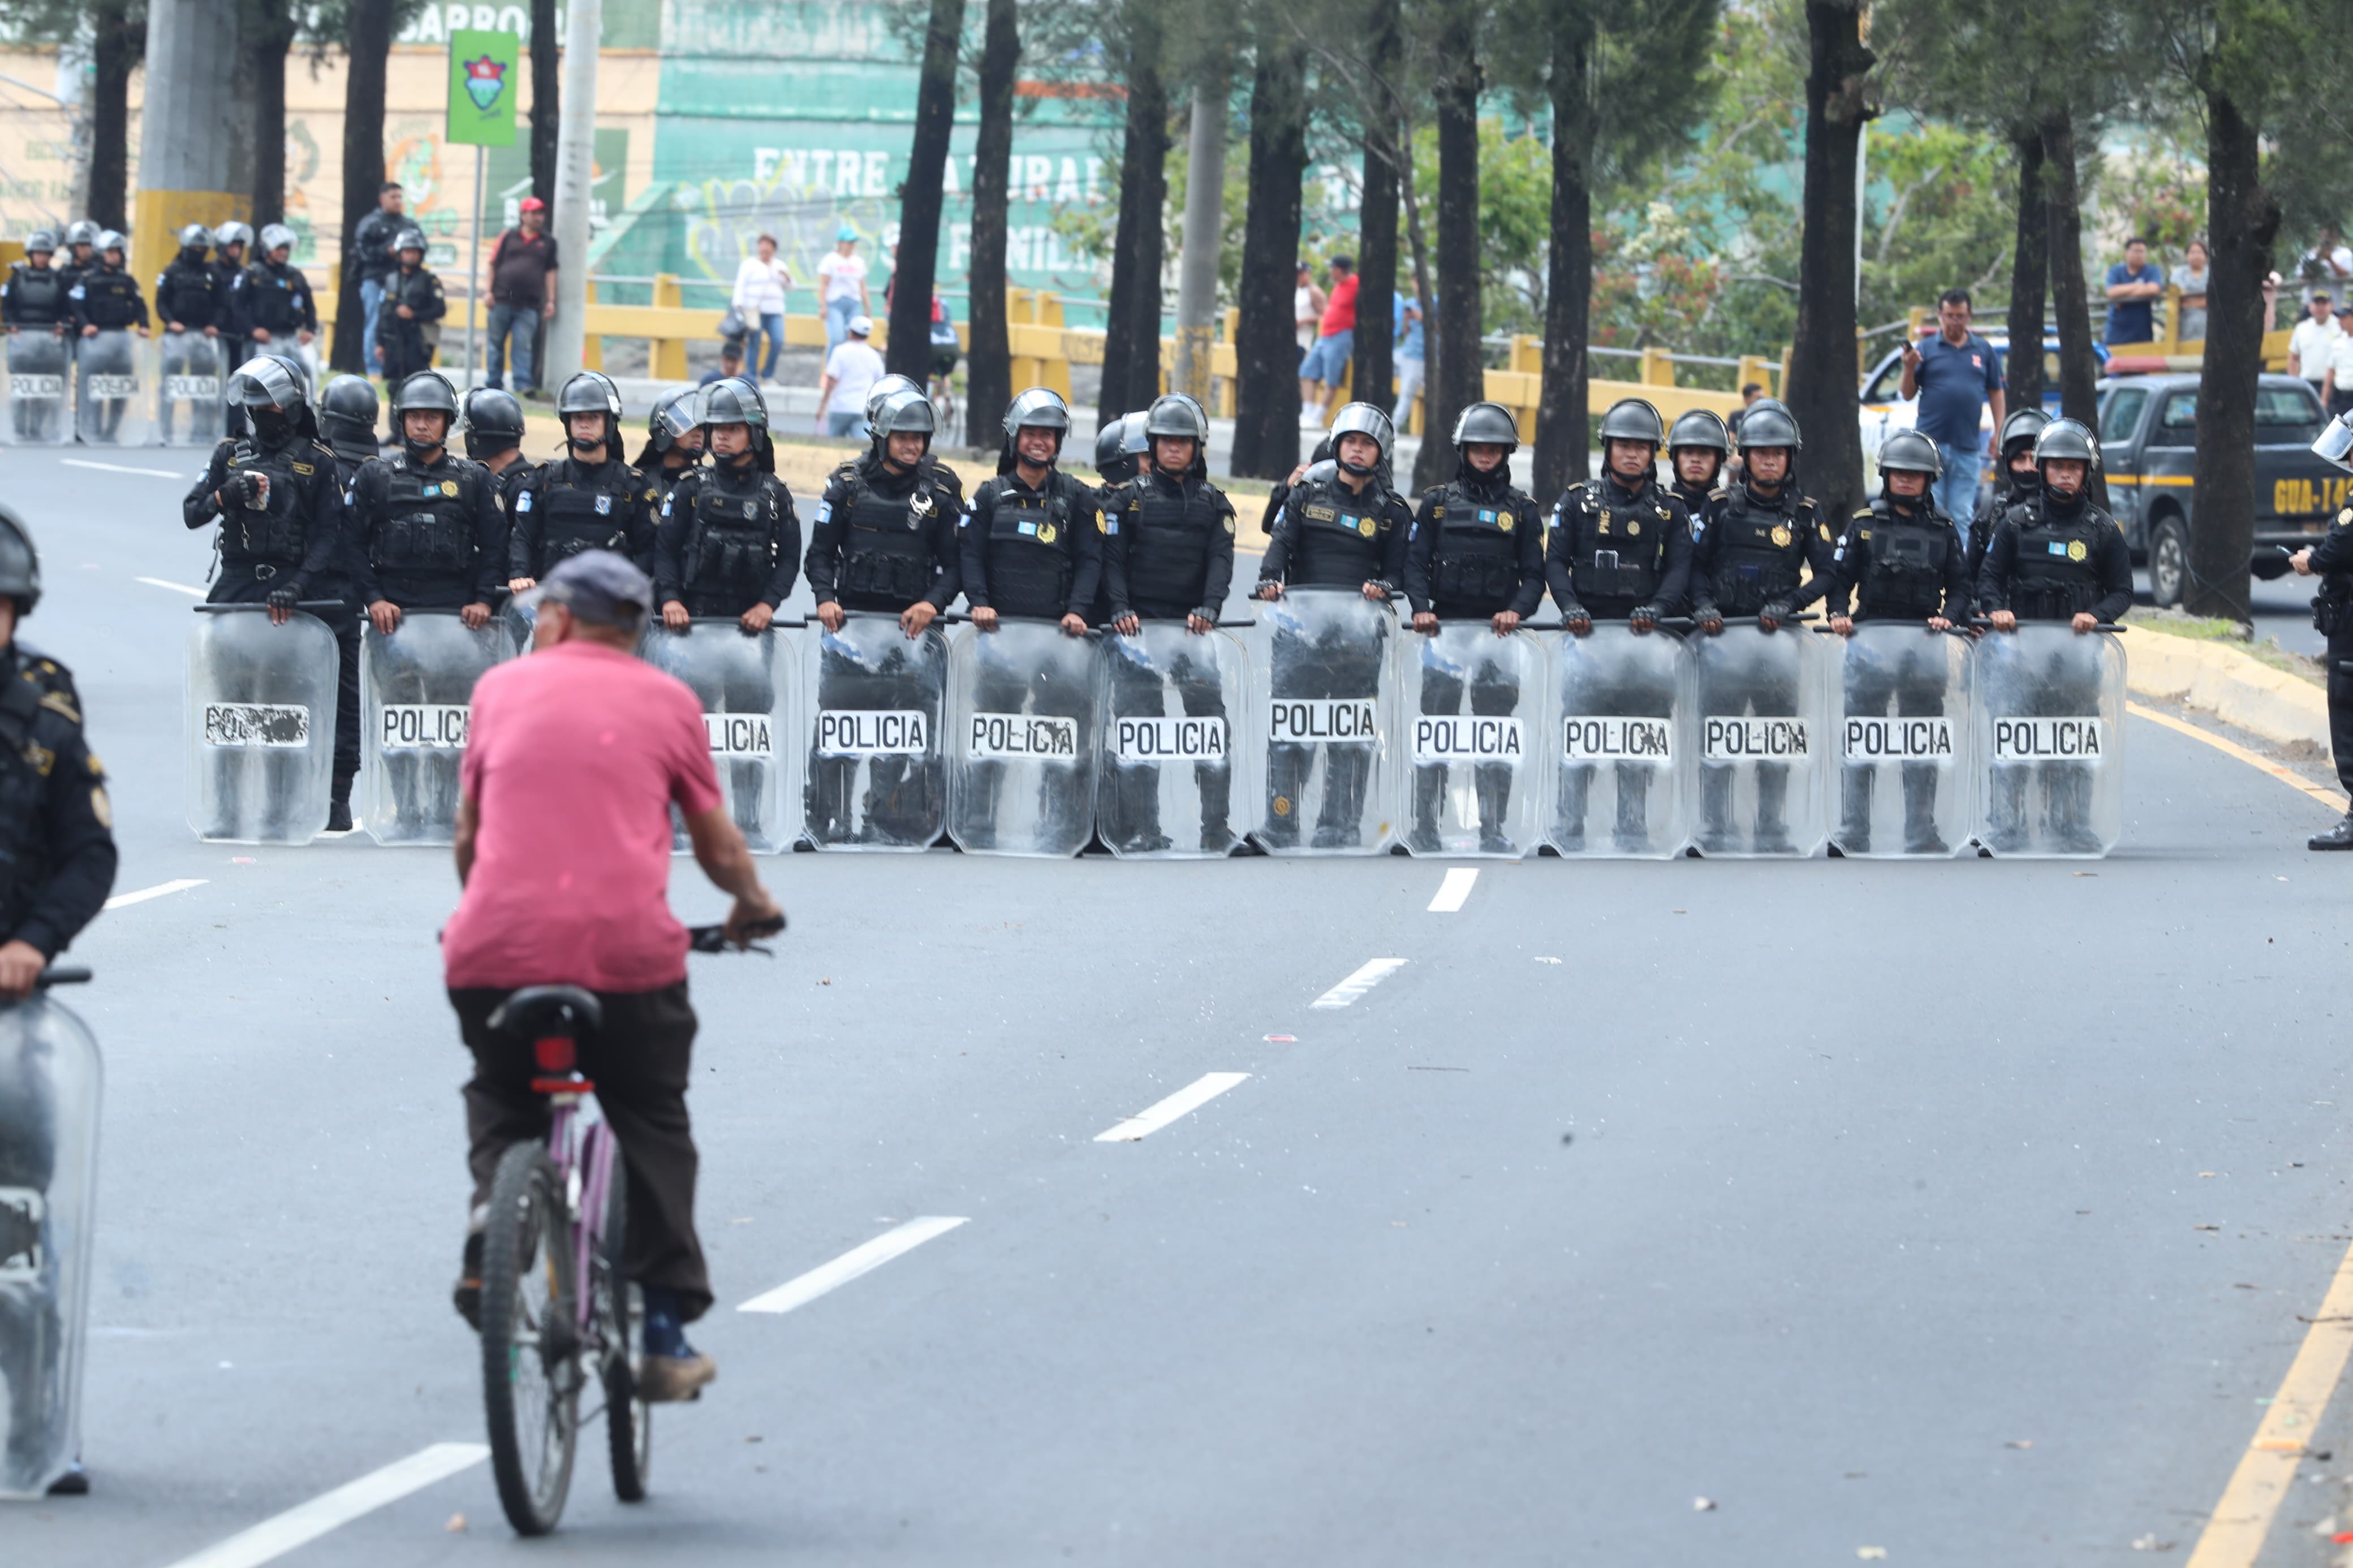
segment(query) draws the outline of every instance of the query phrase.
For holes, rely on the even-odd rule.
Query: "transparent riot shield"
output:
[[[1699,801],[1694,837],[1703,853],[1712,857],[1808,857],[1820,850],[1827,836],[1821,798],[1830,731],[1831,668],[1835,651],[1802,626],[1791,626],[1768,633],[1752,623],[1729,625],[1719,636],[1694,635],[1690,640],[1696,673],[1694,727]]]
[[[948,668],[948,833],[966,851],[1060,858],[1077,855],[1092,835],[1094,812],[1101,661],[1095,636],[1069,637],[1056,622],[1007,619],[990,633],[967,625],[950,643]]]
[[[107,329],[76,341],[77,406],[79,438],[87,446],[142,447],[152,444],[155,435],[157,374],[156,344],[127,329]]]
[[[411,609],[389,637],[365,625],[360,656],[363,774],[360,818],[370,837],[385,846],[448,845],[453,839],[471,694],[479,677],[512,653],[508,637],[495,621],[475,630],[465,626],[456,610]]]
[[[1401,796],[1409,805],[1404,843],[1416,855],[1522,857],[1541,837],[1539,784],[1546,677],[1544,649],[1533,636],[1520,631],[1500,637],[1484,619],[1446,624],[1433,636],[1402,635],[1398,759],[1402,777]]]
[[[1551,658],[1554,723],[1546,742],[1556,767],[1545,840],[1565,856],[1665,858],[1679,853],[1689,837],[1689,810],[1676,772],[1691,759],[1695,743],[1690,721],[1696,705],[1694,664],[1682,639],[1661,630],[1637,636],[1626,624],[1596,622],[1588,636],[1559,633]]]
[[[1107,633],[1102,640],[1103,665],[1099,781],[1095,798],[1097,832],[1113,856],[1123,858],[1220,858],[1240,843],[1230,816],[1236,778],[1252,779],[1256,749],[1247,728],[1233,719],[1248,710],[1249,663],[1241,643],[1226,631],[1194,633],[1176,622],[1146,622],[1134,637]]]
[[[298,611],[283,626],[272,626],[262,605],[202,605],[190,639],[187,672],[190,746],[189,824],[204,840],[305,845],[324,828],[329,812],[337,699],[338,652],[333,634],[321,620]]]
[[[2098,858],[2109,853],[2121,837],[2126,656],[2114,633],[2076,634],[2065,624],[2029,623],[2010,633],[1988,632],[1976,647],[1975,667],[1978,839],[1997,856]]]
[[[5,409],[0,409],[0,443],[27,446],[64,444],[74,437],[74,425],[71,416],[72,353],[69,339],[37,326],[0,334],[0,395],[5,395]]]
[[[88,1316],[101,1071],[98,1044],[74,1013],[39,994],[22,1003],[0,1004],[0,1384],[5,1387],[0,1409],[0,1499],[40,1499],[78,1457],[82,1353]]]
[[[724,803],[754,853],[772,854],[787,850],[800,828],[791,785],[797,735],[791,718],[797,685],[795,652],[784,628],[773,626],[756,635],[746,635],[734,616],[695,619],[685,632],[672,632],[658,622],[649,628],[640,651],[647,661],[678,678],[694,691],[702,705],[710,750]]]
[[[1971,805],[1971,657],[1966,637],[1932,631],[1918,622],[1860,624],[1852,635],[1831,644],[1841,658],[1841,710],[1836,725],[1837,788],[1831,802],[1833,844],[1847,857],[1950,857],[1968,846]]]
[[[496,622],[507,638],[512,653],[518,657],[531,652],[533,648],[536,619],[536,605],[525,602],[522,597],[510,598],[498,613]]]
[[[225,363],[224,340],[205,336],[201,331],[166,332],[162,335],[157,345],[160,359],[155,422],[163,446],[210,447],[225,435],[224,379],[230,367]]]
[[[1265,784],[1255,798],[1253,837],[1270,854],[1368,854],[1386,848],[1395,826],[1394,782],[1386,752],[1395,721],[1394,617],[1388,607],[1352,591],[1308,589],[1264,604],[1253,630],[1253,652],[1267,674],[1251,701],[1258,742],[1265,751]]]
[[[818,647],[806,668],[807,732],[805,836],[819,849],[921,850],[937,841],[944,826],[947,795],[943,736],[947,657],[946,642],[936,627],[912,640],[901,631],[896,616],[851,611],[839,633],[812,626]]]

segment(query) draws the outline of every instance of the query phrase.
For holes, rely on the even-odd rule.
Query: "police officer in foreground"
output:
[[[1908,622],[1939,634],[1968,621],[1972,608],[1965,543],[1953,521],[1936,508],[1935,485],[1944,464],[1936,442],[1915,429],[1892,432],[1878,455],[1883,494],[1851,518],[1838,543],[1830,572],[1831,631],[1850,637],[1857,623]],[[1887,713],[1891,700],[1899,717],[1942,715],[1948,669],[1945,650],[1926,636],[1887,661],[1852,658],[1845,680],[1845,714],[1874,717]],[[1905,762],[1900,766],[1905,805],[1905,853],[1938,856],[1948,849],[1936,829],[1935,814],[1938,765],[1933,762]],[[1874,772],[1868,767],[1843,768],[1843,819],[1839,847],[1859,853],[1869,851]],[[1853,614],[1843,611],[1852,594]]]
[[[283,224],[265,225],[258,241],[261,256],[236,274],[231,282],[229,310],[231,334],[251,345],[248,353],[255,354],[308,345],[315,337],[319,323],[311,289],[303,272],[290,265],[290,249],[297,237]]]
[[[790,490],[774,472],[774,451],[764,399],[749,379],[734,378],[712,384],[699,400],[711,464],[689,473],[660,502],[653,554],[656,597],[668,629],[683,632],[694,618],[734,617],[746,636],[765,631],[793,590],[801,555],[801,531]],[[640,478],[638,484],[650,496],[655,490]]]
[[[124,396],[91,399],[90,388],[93,376],[129,377],[136,372],[127,330],[142,338],[152,335],[148,310],[137,281],[128,273],[125,261],[126,237],[119,232],[108,229],[100,236],[97,265],[82,274],[68,293],[74,305],[75,327],[82,342],[79,353],[85,439],[93,434],[102,442],[115,442],[130,399]],[[97,413],[93,433],[90,413]]]
[[[635,466],[651,481],[659,498],[665,500],[681,479],[702,465],[705,439],[702,423],[702,388],[691,386],[674,389],[657,398],[649,413],[649,439],[637,457]]]
[[[60,270],[51,266],[57,240],[47,230],[37,230],[26,238],[26,257],[11,265],[5,283],[0,283],[0,320],[8,332],[8,367],[13,376],[58,376],[58,395],[54,398],[11,397],[16,437],[22,442],[37,442],[56,438],[58,421],[69,405],[62,393],[71,321],[71,304],[66,296],[69,284]]]
[[[2005,511],[1989,542],[1978,583],[1977,599],[1997,633],[2014,632],[2020,621],[2066,622],[2080,637],[2116,620],[2134,602],[2129,551],[2121,529],[2086,493],[2090,474],[2097,465],[2097,444],[2091,431],[2076,420],[2063,418],[2049,423],[2038,438],[2034,454],[2041,481],[2036,495]],[[2042,670],[2028,672],[2037,713],[2075,716],[2097,711],[2102,666],[2097,647],[2078,643]],[[2091,784],[2086,763],[2039,763],[2052,826],[2063,848],[2075,853],[2094,853],[2102,847],[2090,821]],[[1989,824],[1989,847],[1997,851],[2021,847],[2025,837],[2025,768],[1997,768]]]
[[[214,257],[210,268],[213,281],[214,310],[210,319],[222,336],[222,351],[227,363],[233,367],[250,353],[239,351],[232,310],[232,298],[237,279],[245,268],[254,236],[250,226],[233,219],[216,227],[212,235]]]
[[[206,601],[214,603],[267,603],[271,624],[284,626],[300,602],[343,599],[343,609],[320,615],[338,639],[341,664],[329,832],[351,831],[350,791],[359,765],[358,623],[344,573],[344,492],[332,450],[322,442],[302,380],[278,359],[257,356],[231,375],[227,395],[241,416],[242,434],[218,443],[204,475],[184,500],[184,521],[190,530],[218,524],[216,574]]]
[[[1670,471],[1670,492],[1683,504],[1696,526],[1709,499],[1720,486],[1731,449],[1729,432],[1723,419],[1709,409],[1693,408],[1679,416],[1670,429],[1667,445]]]
[[[624,554],[642,569],[652,563],[658,489],[620,458],[621,399],[615,383],[599,372],[583,371],[567,379],[558,393],[557,411],[565,427],[565,451],[514,482],[511,499],[512,528],[506,546],[506,586],[518,595],[533,586],[560,560],[592,548]]]
[[[1571,483],[1556,503],[1545,564],[1548,585],[1572,636],[1589,636],[1596,619],[1626,620],[1634,635],[1648,635],[1683,606],[1692,571],[1691,522],[1683,506],[1657,483],[1656,460],[1665,425],[1655,408],[1640,399],[1625,399],[1606,411],[1599,429],[1604,444],[1604,471],[1599,481]],[[1673,692],[1637,672],[1624,679],[1591,685],[1582,699],[1601,714],[1662,717],[1672,710]],[[1640,763],[1617,763],[1617,844],[1627,852],[1642,852],[1648,846],[1647,798],[1653,768]],[[1564,848],[1581,853],[1594,763],[1564,765],[1560,780],[1558,831]]]
[[[31,995],[39,974],[102,908],[118,866],[104,771],[84,737],[80,700],[67,667],[26,644],[16,634],[41,597],[38,558],[27,531],[12,510],[0,505],[0,998],[16,1002]],[[46,1470],[53,1464],[65,1391],[37,1371],[62,1336],[73,1334],[38,1284],[32,1291],[0,1291],[0,1384],[7,1388],[10,1471]],[[45,1193],[56,1179],[54,1140],[41,1135],[58,1114],[37,1054],[13,1059],[0,1053],[0,1188]],[[85,1495],[89,1478],[78,1459],[50,1488],[52,1495]],[[0,1258],[26,1250],[6,1234],[21,1206],[0,1204]]]
[[[2324,539],[2291,555],[2290,563],[2298,574],[2322,579],[2312,605],[2315,626],[2327,638],[2326,684],[2331,734],[2331,748],[2341,785],[2353,795],[2353,506],[2340,510]],[[2337,825],[2308,839],[2308,848],[2319,851],[2353,850],[2353,809]]]
[[[1466,408],[1454,427],[1457,473],[1447,484],[1427,490],[1409,531],[1403,577],[1416,633],[1433,635],[1445,621],[1485,619],[1497,637],[1507,637],[1539,606],[1546,588],[1543,523],[1534,500],[1512,482],[1509,459],[1518,444],[1515,422],[1502,405],[1483,402]],[[1425,660],[1420,680],[1424,713],[1460,713],[1467,679],[1471,710],[1474,715],[1507,715],[1515,711],[1522,691],[1514,668],[1492,658],[1465,671]],[[1509,763],[1482,763],[1472,769],[1483,850],[1500,854],[1512,848],[1504,832],[1514,771]],[[1437,816],[1449,770],[1440,763],[1415,766],[1414,817],[1407,846],[1418,854],[1440,850]]]
[[[97,265],[96,248],[103,230],[95,221],[85,218],[69,223],[66,231],[67,256],[58,265],[69,289]]]
[[[371,622],[380,636],[392,637],[408,609],[457,609],[465,626],[477,629],[488,621],[506,554],[506,522],[497,505],[496,482],[482,467],[448,450],[459,412],[455,391],[439,374],[427,371],[408,377],[395,392],[391,415],[400,447],[363,464],[353,483],[349,532],[355,584]]]
[[[2000,437],[1999,470],[1994,482],[1978,505],[1973,521],[1965,532],[1969,586],[1973,594],[1986,552],[1999,520],[2012,507],[2032,500],[2040,492],[2041,478],[2034,453],[2037,439],[2052,419],[2040,407],[2013,410],[2004,420]]]
[[[404,229],[394,241],[398,268],[384,280],[384,300],[377,320],[377,348],[387,385],[396,385],[433,365],[439,323],[448,312],[442,280],[424,265],[427,246],[423,231],[413,226]]]
[[[155,280],[154,312],[166,332],[162,350],[162,374],[166,377],[218,378],[221,374],[214,268],[208,258],[213,234],[201,224],[189,224],[178,233],[179,250]],[[180,400],[167,396],[161,403],[160,421],[164,441],[171,442]],[[191,418],[208,418],[212,411],[191,401]]]
[[[322,437],[334,454],[338,477],[347,495],[361,466],[380,455],[379,432],[380,403],[374,384],[364,375],[343,374],[329,382],[321,396],[318,416]]]

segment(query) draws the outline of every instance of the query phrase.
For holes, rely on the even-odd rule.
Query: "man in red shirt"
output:
[[[1334,407],[1343,395],[1353,350],[1356,301],[1360,280],[1354,272],[1352,258],[1336,255],[1330,263],[1332,283],[1320,325],[1320,335],[1303,362],[1300,369],[1303,426],[1321,429],[1329,424]],[[1319,394],[1319,384],[1328,384],[1328,392]]]
[[[454,847],[463,893],[442,937],[447,985],[476,1069],[465,1090],[474,1204],[456,1304],[471,1321],[479,1313],[482,1234],[491,1181],[505,1148],[548,1131],[548,1105],[533,1089],[533,1045],[490,1032],[488,1016],[517,987],[566,983],[589,988],[603,1005],[601,1033],[580,1042],[579,1058],[625,1155],[628,1184],[624,1274],[644,1288],[646,1399],[685,1399],[715,1376],[715,1363],[690,1348],[682,1332],[713,1300],[692,1214],[698,1160],[684,1104],[696,1022],[685,983],[689,934],[667,907],[674,805],[684,818],[698,864],[734,901],[725,925],[733,940],[778,912],[721,800],[700,702],[684,684],[634,657],[654,594],[648,577],[620,555],[595,550],[566,559],[543,580],[532,657],[497,666],[474,688]]]

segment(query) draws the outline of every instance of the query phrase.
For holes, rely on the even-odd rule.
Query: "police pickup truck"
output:
[[[2106,378],[2099,384],[2098,432],[2110,509],[2125,531],[2136,563],[2147,562],[2155,603],[2169,606],[2181,603],[2186,579],[2189,521],[2194,510],[2196,411],[2200,377],[2193,372]],[[2308,384],[2292,375],[2267,374],[2259,378],[2255,416],[2255,545],[2297,548],[2326,532],[2330,520],[2353,499],[2353,478],[2308,449],[2325,424],[2325,413]]]

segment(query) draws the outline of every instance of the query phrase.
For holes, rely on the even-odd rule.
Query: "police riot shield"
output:
[[[189,826],[207,841],[303,845],[324,829],[329,811],[337,705],[338,652],[333,633],[317,618],[297,611],[284,626],[272,626],[261,604],[200,605],[188,653],[187,681],[190,721]]]
[[[1254,840],[1274,854],[1369,854],[1385,848],[1394,830],[1394,785],[1387,753],[1395,719],[1394,619],[1387,605],[1367,600],[1356,591],[1295,590],[1264,605],[1254,628],[1254,651],[1267,675],[1253,695],[1255,730],[1265,758],[1264,787],[1256,793]]]
[[[1094,811],[1101,662],[1095,636],[1071,637],[1054,621],[1002,619],[994,632],[966,626],[950,643],[948,669],[948,833],[966,851],[1060,858],[1077,855],[1092,835]]]
[[[894,615],[850,612],[838,633],[813,626],[818,647],[805,674],[807,742],[805,837],[819,849],[921,850],[937,841],[944,826],[947,795],[943,736],[947,658],[946,641],[935,626],[914,639],[904,636]]]
[[[0,395],[5,395],[5,407],[0,410],[0,443],[23,446],[57,445],[71,441],[74,432],[70,390],[72,371],[70,340],[40,327],[27,327],[0,335]]]
[[[382,846],[447,845],[453,839],[471,693],[481,674],[510,655],[510,641],[495,622],[478,629],[466,627],[456,610],[410,609],[389,637],[364,626],[360,660],[363,736],[363,788],[360,818],[369,835]]]
[[[0,1408],[0,1499],[38,1499],[71,1466],[79,1453],[79,1397],[90,1276],[101,1066],[97,1042],[73,1013],[39,994],[22,1003],[0,1004],[0,1378],[6,1402]]]
[[[2121,837],[2126,658],[2116,634],[2075,632],[2065,624],[2024,622],[2013,633],[1988,632],[1975,649],[1978,837],[1996,856],[2098,858],[2109,853]]]
[[[1409,805],[1404,841],[1413,854],[1519,858],[1533,848],[1540,836],[1539,734],[1544,725],[1546,663],[1542,646],[1527,632],[1498,636],[1485,619],[1444,624],[1434,636],[1405,635],[1400,663],[1399,743],[1394,749],[1403,779],[1400,798]]]
[[[1866,623],[1833,645],[1840,658],[1842,706],[1836,728],[1836,787],[1831,803],[1832,843],[1848,857],[1950,857],[1968,846],[1973,781],[1970,774],[1972,658],[1965,636],[1933,631],[1916,621]]]
[[[746,636],[736,617],[696,618],[685,632],[673,632],[658,622],[649,628],[640,651],[647,661],[678,678],[694,691],[701,704],[712,763],[728,812],[755,854],[786,851],[800,829],[791,776],[797,748],[792,712],[797,688],[794,650],[782,627]]]
[[[106,329],[77,340],[77,407],[79,437],[85,445],[145,447],[154,439],[158,385],[156,344],[127,329]]]
[[[1682,639],[1663,630],[1637,635],[1624,623],[1596,623],[1586,637],[1562,632],[1552,647],[1553,726],[1546,739],[1556,782],[1549,801],[1546,841],[1563,856],[1665,858],[1681,852],[1689,837],[1689,809],[1676,773],[1694,750],[1690,719],[1695,708],[1695,668]]]
[[[496,622],[506,637],[512,653],[518,657],[533,651],[536,620],[536,602],[527,602],[524,596],[510,597],[498,613]]]
[[[221,439],[226,430],[224,381],[232,366],[227,365],[225,341],[195,331],[163,334],[159,343],[160,374],[156,381],[156,425],[163,446],[209,447]]]
[[[1830,727],[1831,668],[1834,650],[1799,626],[1786,626],[1769,634],[1755,624],[1735,624],[1715,636],[1695,635],[1690,639],[1695,668],[1695,769],[1699,797],[1694,836],[1702,853],[1712,857],[1810,856],[1820,849],[1826,837],[1822,794]]]
[[[1226,631],[1194,633],[1176,622],[1146,622],[1133,637],[1108,632],[1102,640],[1103,679],[1099,784],[1095,795],[1097,832],[1113,855],[1122,858],[1222,858],[1241,842],[1230,815],[1236,778],[1253,778],[1256,750],[1248,727],[1233,721],[1248,710],[1249,666],[1242,644]]]

